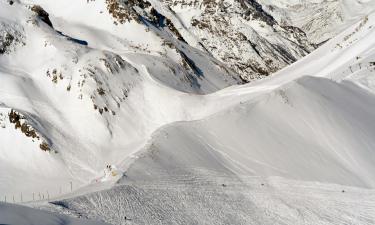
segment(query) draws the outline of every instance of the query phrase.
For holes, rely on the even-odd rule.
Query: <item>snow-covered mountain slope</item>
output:
[[[263,80],[240,86],[229,86],[242,83],[237,73],[227,68],[225,63],[233,68],[231,63],[214,54],[237,49],[230,45],[219,52],[210,51],[198,37],[213,31],[200,28],[177,26],[194,17],[184,18],[191,13],[195,15],[195,9],[203,9],[217,19],[212,26],[227,26],[227,22],[218,24],[221,9],[235,21],[233,29],[256,30],[254,23],[262,23],[267,31],[256,43],[263,43],[266,36],[289,49],[281,55],[286,58],[289,50],[298,56],[303,45],[297,40],[284,36],[285,29],[278,24],[253,1],[213,6],[213,2],[206,2],[200,6],[192,3],[193,10],[180,3],[168,8],[169,2],[148,2],[128,1],[127,5],[118,5],[116,1],[68,1],[0,1],[0,196],[16,202],[38,200],[55,202],[54,210],[96,219],[101,218],[114,224],[140,223],[146,224],[174,221],[178,224],[194,223],[223,224],[233,221],[237,224],[291,224],[306,224],[305,217],[312,224],[373,224],[374,200],[355,202],[362,193],[372,197],[375,183],[373,150],[375,91],[374,73],[375,51],[375,14],[362,18],[323,46],[298,62]],[[271,207],[284,208],[269,218],[268,200],[274,203]],[[198,24],[207,20],[210,15],[202,13],[197,16]],[[313,205],[322,201],[326,202],[330,209]],[[306,185],[316,197],[310,201]],[[108,201],[113,209],[124,209],[109,214]],[[260,194],[253,198],[248,191],[254,189]],[[214,44],[224,46],[229,38]],[[226,183],[239,189],[225,189]],[[273,188],[265,190],[261,189],[266,183]],[[351,190],[344,198],[342,189]],[[300,195],[294,197],[295,189],[300,190]],[[105,187],[110,189],[90,194]],[[211,40],[221,40],[220,34]],[[290,48],[293,42],[300,48]],[[259,220],[253,220],[253,215],[259,215]],[[355,205],[360,211],[351,212]],[[130,213],[130,221],[123,218]],[[223,206],[228,201],[234,203]]]
[[[106,225],[103,223],[92,221],[88,221],[80,219],[75,219],[65,216],[50,213],[42,211],[21,206],[8,204],[4,203],[0,203],[0,221],[2,224],[13,225],[27,225],[31,224],[46,225],[86,225],[84,224],[91,225]]]
[[[239,74],[246,81],[268,75],[280,69],[306,55],[315,48],[308,40],[302,31],[294,27],[286,25],[281,26],[268,14],[262,8],[256,1],[221,1],[217,3],[206,1],[164,1],[154,0],[125,2],[116,0],[79,2],[75,1],[59,1],[53,4],[45,0],[35,0],[32,4],[40,4],[52,15],[58,18],[50,18],[56,27],[62,31],[85,39],[91,44],[96,42],[97,36],[87,38],[87,34],[93,36],[92,28],[100,30],[104,29],[115,36],[115,41],[109,42],[113,45],[104,47],[117,51],[124,48],[124,43],[129,43],[131,47],[150,51],[165,52],[164,48],[160,49],[160,44],[166,45],[167,51],[172,51],[168,47],[187,54],[185,50],[178,46],[182,42],[199,49],[214,57]],[[156,42],[153,31],[146,33],[149,29],[151,23],[158,28],[155,32],[162,38]],[[81,26],[90,28],[88,32],[81,32]],[[186,55],[196,63],[200,63],[202,61]],[[181,42],[171,40],[169,36],[173,36]],[[93,24],[97,17],[101,18],[100,22]],[[206,64],[196,64],[199,69]],[[81,11],[85,11],[85,19],[81,15]],[[114,25],[112,15],[116,20]],[[63,7],[67,10],[59,10]],[[99,45],[103,47],[102,41]]]
[[[4,50],[0,57],[1,94],[0,99],[1,117],[1,169],[2,173],[0,190],[2,194],[19,196],[21,192],[28,191],[26,199],[31,200],[31,194],[49,191],[52,196],[70,190],[70,181],[75,187],[92,181],[109,163],[115,164],[131,153],[137,150],[152,132],[160,126],[173,121],[187,119],[188,115],[179,106],[188,92],[200,94],[210,92],[238,82],[224,65],[207,55],[182,43],[175,41],[182,50],[178,54],[177,50],[162,45],[163,40],[154,33],[147,36],[146,28],[136,24],[134,29],[143,29],[143,33],[133,30],[134,33],[138,33],[155,42],[153,46],[169,53],[143,52],[132,50],[132,44],[128,44],[123,40],[127,48],[117,48],[123,51],[119,54],[109,51],[110,47],[90,45],[96,35],[101,34],[84,27],[80,31],[93,39],[82,40],[57,31],[46,23],[45,11],[41,8],[16,2],[10,4],[6,1],[1,1],[0,14]],[[99,42],[105,45],[115,45],[122,41],[110,36],[107,41]],[[110,16],[107,23],[113,24]],[[127,24],[129,30],[133,24]],[[150,25],[149,29],[158,29]],[[199,70],[193,70],[198,64]],[[191,61],[194,56],[197,62]]]
[[[270,77],[258,82],[242,86],[228,88],[208,96],[211,102],[218,98],[222,106],[224,102],[233,102],[234,98],[242,100],[237,104],[229,105],[220,112],[197,122],[192,122],[172,124],[160,130],[149,143],[149,156],[140,159],[138,164],[134,162],[134,167],[152,167],[150,170],[136,169],[136,174],[145,172],[144,176],[149,177],[153,171],[167,171],[187,167],[190,172],[188,161],[199,163],[195,167],[211,170],[226,169],[238,174],[244,174],[270,176],[280,176],[294,179],[316,181],[374,188],[375,179],[371,174],[373,162],[374,136],[374,72],[375,50],[374,34],[375,14],[373,13],[354,24],[345,31],[305,58]],[[207,151],[214,155],[215,160],[203,156]],[[156,161],[155,169],[152,165],[152,161]],[[159,159],[158,154],[163,155]],[[183,152],[174,153],[178,150]]]
[[[217,111],[216,100],[211,108],[202,108],[207,104],[205,98],[195,94],[208,94],[228,86],[243,83],[238,75],[204,49],[198,42],[194,42],[196,35],[187,29],[179,28],[175,18],[165,18],[158,11],[165,13],[167,3],[130,1],[125,5],[116,1],[53,1],[38,0],[32,1],[15,1],[1,0],[0,5],[1,51],[0,58],[1,94],[0,99],[1,141],[0,170],[7,171],[1,178],[0,193],[19,196],[21,192],[27,191],[29,201],[32,194],[49,191],[54,197],[71,189],[71,181],[76,188],[98,177],[107,164],[118,164],[130,154],[138,150],[153,132],[161,126],[175,121],[199,119],[206,115]],[[285,32],[270,18],[261,9],[257,8],[263,16],[271,20],[283,43],[296,42],[288,39]],[[295,46],[293,55],[297,58],[303,55],[299,47]],[[242,7],[255,9],[253,5],[240,6],[236,3],[236,10],[243,12]],[[250,21],[255,22],[260,18],[247,19],[246,24]],[[29,175],[25,178],[20,175],[25,173]],[[290,47],[295,44],[284,44]],[[286,58],[286,54],[278,55]]]
[[[184,224],[241,224],[374,224],[375,218],[374,187],[375,183],[374,170],[375,98],[374,85],[375,37],[375,13],[356,23],[307,57],[271,77],[255,83],[228,88],[200,98],[204,107],[196,109],[195,116],[201,120],[172,123],[160,128],[152,136],[142,150],[116,166],[127,169],[124,176],[109,190],[54,201],[53,205],[37,207],[95,219],[102,218],[111,224],[126,224],[125,216],[136,224],[161,224],[165,223]]]
[[[265,10],[270,14],[281,24],[289,24],[297,27],[301,29],[306,33],[309,40],[316,44],[320,44],[332,38],[344,30],[350,25],[359,19],[364,17],[374,10],[375,2],[370,0],[311,0],[307,1],[303,0],[280,0],[276,1],[268,0],[258,0],[263,5]]]
[[[124,178],[141,179],[145,177],[158,180],[158,171],[169,171],[165,173],[188,173],[197,168],[218,172],[227,171],[240,175],[269,176],[279,176],[291,179],[315,181],[373,188],[375,184],[375,178],[373,174],[375,162],[374,151],[375,144],[372,138],[375,133],[374,121],[375,105],[375,96],[348,82],[337,83],[324,78],[305,77],[272,92],[219,113],[201,121],[176,124],[164,128],[155,134],[149,144],[149,157],[141,158],[127,172],[138,171],[132,176]]]

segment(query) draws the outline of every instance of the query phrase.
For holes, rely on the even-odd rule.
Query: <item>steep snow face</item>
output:
[[[198,122],[190,122],[172,125],[162,129],[154,135],[149,144],[145,159],[141,154],[139,161],[134,164],[134,168],[128,169],[128,177],[132,179],[157,179],[160,171],[173,174],[183,174],[191,172],[198,168],[225,174],[229,172],[242,175],[265,176],[279,176],[291,179],[336,183],[350,186],[375,187],[375,178],[373,174],[375,162],[374,151],[375,143],[372,138],[375,133],[374,123],[375,101],[374,95],[349,82],[337,83],[324,78],[303,77],[292,83],[278,89],[269,94],[241,104],[228,110]],[[137,171],[133,177],[132,170]]]
[[[301,28],[306,33],[309,40],[316,44],[320,44],[332,38],[344,30],[350,25],[373,11],[375,6],[375,1],[361,0],[356,1],[352,0],[316,0],[312,1],[294,0],[283,0],[279,1],[259,0],[259,2],[263,4],[266,11],[272,15],[280,24],[289,24]]]

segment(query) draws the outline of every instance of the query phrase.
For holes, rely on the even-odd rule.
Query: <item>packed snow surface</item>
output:
[[[28,225],[32,224],[43,225],[105,225],[105,223],[98,222],[79,219],[74,219],[67,216],[59,215],[41,211],[42,210],[31,209],[27,207],[22,206],[3,203],[0,203],[0,220],[1,224],[12,225]]]

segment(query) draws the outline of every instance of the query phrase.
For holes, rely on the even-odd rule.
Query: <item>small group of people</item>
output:
[[[104,171],[105,177],[115,176],[119,175],[117,173],[116,167],[112,165],[108,164],[106,167],[106,169]]]

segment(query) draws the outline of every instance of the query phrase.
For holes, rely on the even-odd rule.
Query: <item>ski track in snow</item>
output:
[[[139,181],[123,185],[118,185],[107,191],[89,194],[79,197],[56,202],[51,205],[38,207],[44,209],[74,215],[78,214],[84,217],[99,220],[103,220],[112,224],[292,224],[373,224],[375,220],[375,192],[371,190],[335,185],[293,181],[278,178],[244,177],[237,178],[230,176],[225,176],[213,172],[200,170],[201,175],[187,174],[174,177],[169,173],[163,175],[163,171],[158,174],[158,179],[151,183]]]

